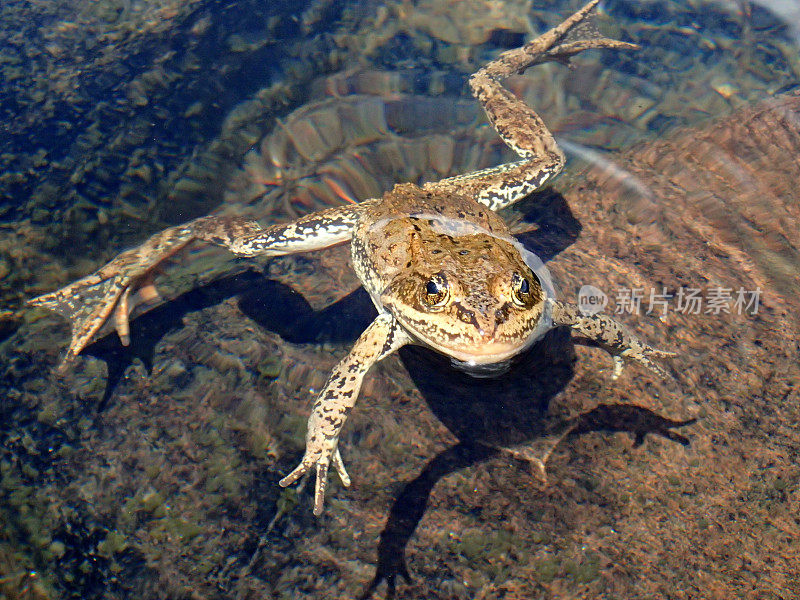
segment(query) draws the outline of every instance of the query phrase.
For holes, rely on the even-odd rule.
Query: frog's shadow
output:
[[[517,239],[530,251],[537,255],[540,260],[545,263],[551,260],[568,247],[578,238],[582,229],[580,222],[575,218],[563,196],[551,188],[548,188],[513,206],[520,213],[521,223],[527,225],[531,231],[516,235]]]
[[[437,418],[458,438],[459,442],[435,456],[415,479],[405,484],[394,500],[378,546],[378,563],[374,578],[360,599],[368,600],[382,581],[387,581],[387,599],[394,597],[396,577],[400,575],[411,581],[405,563],[405,548],[424,514],[430,494],[437,481],[455,471],[474,465],[510,448],[519,460],[521,469],[531,457],[546,461],[544,450],[552,449],[549,443],[536,449],[536,442],[545,440],[555,432],[564,431],[564,438],[596,431],[624,431],[633,435],[635,447],[642,444],[647,434],[654,434],[684,445],[689,444],[689,439],[671,430],[694,422],[671,420],[645,408],[630,404],[600,405],[574,418],[552,416],[548,410],[551,401],[573,377],[575,360],[574,343],[566,327],[553,330],[517,359],[507,373],[493,379],[478,379],[452,368],[447,358],[424,348],[410,347],[400,349],[401,357],[416,386]],[[530,462],[527,466],[533,479],[536,468]]]
[[[397,575],[407,576],[404,557],[405,547],[424,513],[429,494],[438,480],[451,472],[479,462],[498,452],[495,448],[518,445],[541,437],[550,400],[566,386],[573,376],[574,350],[569,332],[562,328],[552,331],[516,360],[508,373],[492,379],[478,379],[454,369],[446,357],[420,347],[405,347],[399,353],[408,371],[432,411],[460,442],[433,458],[417,478],[406,484],[396,497],[379,544],[377,574],[362,597],[367,598],[384,579],[392,596]],[[168,332],[181,326],[184,315],[237,296],[240,310],[258,324],[293,343],[353,343],[377,313],[363,287],[321,311],[315,313],[301,294],[278,282],[267,279],[257,269],[248,269],[187,292],[139,316],[131,329],[131,345],[124,349],[112,334],[87,347],[84,353],[100,358],[108,364],[108,386],[98,408],[101,412],[127,367],[137,357],[150,369],[155,345]],[[536,224],[536,232],[517,237],[545,263],[576,240],[581,228],[561,195],[548,189],[521,205],[525,223]],[[667,430],[677,424],[639,407],[620,407],[607,411],[600,407],[572,429],[573,434],[602,429],[634,431],[639,442],[646,432],[654,432],[683,443],[685,439]]]

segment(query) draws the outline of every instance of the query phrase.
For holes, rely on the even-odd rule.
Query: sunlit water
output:
[[[5,3],[0,31],[0,108],[6,133],[0,140],[0,273],[1,309],[0,595],[9,598],[345,598],[393,595],[404,598],[791,598],[800,594],[798,458],[798,202],[800,115],[797,10],[793,2],[607,2],[600,23],[605,34],[641,45],[639,52],[591,52],[563,65],[540,65],[505,83],[543,116],[569,158],[566,171],[551,187],[503,212],[522,245],[543,261],[559,299],[606,311],[655,346],[676,351],[664,381],[632,364],[615,380],[609,355],[558,330],[549,333],[497,378],[471,378],[431,351],[407,347],[372,370],[339,444],[354,485],[330,484],[323,517],[312,517],[310,486],[283,490],[276,485],[301,457],[309,406],[330,371],[376,314],[348,265],[347,248],[271,260],[238,261],[222,250],[197,246],[170,263],[156,279],[163,300],[137,310],[128,349],[109,334],[88,348],[72,368],[55,372],[69,329],[58,315],[25,309],[23,301],[79,278],[159,229],[212,211],[249,215],[266,225],[326,207],[379,196],[398,182],[435,180],[513,160],[465,89],[466,76],[505,48],[516,46],[579,8],[573,2],[348,3],[76,2]]]

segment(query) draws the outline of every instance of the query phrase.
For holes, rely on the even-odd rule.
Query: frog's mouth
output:
[[[466,371],[483,371],[488,372],[495,368],[500,369],[511,358],[528,346],[531,340],[526,340],[516,343],[491,341],[481,343],[444,345],[430,339],[424,332],[420,331],[411,324],[401,320],[403,326],[417,342],[451,358],[454,364],[460,369]]]
[[[496,342],[482,344],[478,347],[474,347],[463,351],[451,348],[435,348],[440,352],[452,358],[455,363],[459,363],[463,366],[463,370],[481,368],[486,369],[493,365],[503,364],[527,347],[527,343],[517,343],[513,344]]]

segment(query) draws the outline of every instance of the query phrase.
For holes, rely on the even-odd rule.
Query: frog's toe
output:
[[[656,374],[662,379],[668,379],[669,375],[665,369],[660,365],[652,361],[648,358],[640,361],[643,365]]]
[[[594,39],[578,40],[562,43],[546,53],[547,59],[558,61],[570,66],[570,59],[574,56],[586,50],[597,49],[636,50],[640,49],[639,45],[606,38],[592,38]]]
[[[279,481],[279,485],[282,487],[288,487],[297,481],[309,471],[314,464],[314,460],[306,455],[298,466],[286,476]]]
[[[163,299],[155,285],[153,274],[149,272],[141,276],[137,282],[135,293],[132,299],[133,303],[131,309],[141,304],[146,304],[151,305],[157,303]]]
[[[135,307],[144,304],[152,305],[162,300],[162,298],[152,280],[152,276],[147,273],[135,286],[131,285],[125,288],[118,300],[114,312],[114,325],[122,345],[127,347],[130,343],[130,331],[129,316]],[[135,293],[131,293],[135,288]]]
[[[624,360],[619,356],[616,355],[612,357],[613,361],[613,370],[612,374],[611,379],[615,381],[620,377],[624,369]]]
[[[351,479],[346,470],[340,453],[338,447],[337,448],[332,459],[332,463],[344,487],[349,487],[351,483]]]
[[[620,356],[615,356],[614,380],[618,377],[622,370],[618,365],[617,361],[620,357],[637,362],[646,367],[663,379],[668,379],[670,376],[666,370],[659,364],[652,359],[663,359],[676,357],[677,353],[655,349],[648,346],[640,348],[628,349],[622,352]]]
[[[316,476],[313,514],[316,516],[320,516],[323,511],[324,497],[327,485],[327,475],[329,465],[325,462],[319,461],[316,466]]]
[[[130,343],[130,327],[129,320],[131,287],[127,287],[120,296],[118,301],[114,310],[114,325],[119,337],[120,341],[123,346],[128,346]]]

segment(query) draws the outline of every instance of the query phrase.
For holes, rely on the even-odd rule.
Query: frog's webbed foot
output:
[[[475,74],[476,76],[482,73],[493,78],[503,78],[523,71],[530,66],[551,61],[568,63],[569,58],[585,50],[594,49],[639,49],[638,45],[603,37],[598,30],[594,22],[595,10],[600,0],[593,0],[557,26],[521,47],[504,52],[496,59]]]
[[[589,315],[583,314],[577,306],[552,301],[552,317],[554,325],[567,325],[581,335],[595,342],[612,354],[614,361],[613,379],[617,379],[623,370],[624,360],[637,362],[663,378],[668,378],[668,373],[655,360],[676,357],[676,353],[653,348],[626,331],[622,325],[613,319],[603,314]]]

